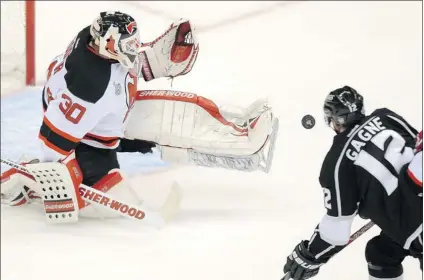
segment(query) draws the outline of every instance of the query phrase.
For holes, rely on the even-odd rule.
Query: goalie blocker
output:
[[[159,210],[148,209],[131,188],[122,172],[118,169],[110,170],[109,174],[104,177],[91,187],[81,184],[82,178],[79,166],[73,153],[60,162],[49,162],[41,163],[36,159],[27,164],[20,164],[1,158],[1,162],[12,167],[9,172],[2,173],[2,203],[16,206],[35,201],[41,202],[44,206],[46,221],[52,224],[78,222],[78,216],[96,218],[113,218],[121,216],[135,220],[144,222],[157,228],[163,228],[178,212],[181,199],[181,191],[179,185],[174,182],[164,203]],[[30,196],[30,192],[41,195],[36,197],[37,201]],[[21,191],[22,195],[18,195],[17,191]]]
[[[183,164],[192,164],[210,167],[218,167],[248,171],[260,170],[266,172],[270,170],[279,123],[268,104],[266,99],[259,99],[247,108],[224,105],[219,106],[209,99],[192,93],[168,90],[147,90],[138,92],[134,106],[130,114],[124,136],[129,139],[140,139],[155,142],[160,146],[162,159],[168,162]]]

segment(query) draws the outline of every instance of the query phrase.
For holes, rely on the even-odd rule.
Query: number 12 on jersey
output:
[[[402,166],[403,166],[411,161],[413,157],[413,149],[405,146],[406,142],[400,134],[392,130],[383,130],[372,138],[371,142],[382,151],[384,156],[374,155],[370,152],[365,150],[361,151],[354,163],[355,165],[360,166],[378,180],[385,189],[388,195],[390,195],[395,191],[398,186],[398,175]],[[382,162],[386,161],[397,174],[393,174]]]

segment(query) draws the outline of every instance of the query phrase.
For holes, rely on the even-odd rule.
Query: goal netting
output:
[[[34,58],[34,9],[35,1],[1,1],[1,95],[21,88],[27,85],[33,85],[35,81]]]

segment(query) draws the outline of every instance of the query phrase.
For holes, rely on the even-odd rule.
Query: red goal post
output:
[[[25,37],[26,45],[25,49],[26,63],[26,72],[25,81],[26,85],[35,85],[35,1],[33,0],[31,1],[25,1]]]
[[[35,17],[36,1],[1,1],[1,39],[2,43],[1,52],[1,69],[2,92],[7,89],[11,90],[20,88],[26,85],[34,85],[36,81],[35,60]]]

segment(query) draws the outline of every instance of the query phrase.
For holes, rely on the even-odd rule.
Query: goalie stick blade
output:
[[[276,118],[273,121],[272,132],[269,138],[265,144],[263,148],[264,149],[260,151],[260,154],[261,160],[259,164],[259,169],[264,172],[268,174],[271,168],[274,154],[275,147],[275,143],[277,139],[279,127],[279,120],[280,119]],[[265,158],[264,154],[264,150],[266,147],[268,143],[268,150],[266,158]]]
[[[174,182],[166,199],[163,205],[157,210],[145,210],[146,215],[144,219],[146,222],[152,225],[158,229],[162,229],[165,226],[176,216],[179,211],[182,198],[182,193],[181,188],[177,182]]]
[[[152,210],[150,218],[155,221],[155,225],[159,229],[163,227],[173,219],[179,211],[182,198],[182,193],[181,188],[177,182],[174,182],[168,195],[164,203],[157,212]],[[147,216],[146,214],[146,218],[148,218]]]
[[[163,218],[166,223],[167,223],[174,218],[179,211],[182,198],[182,193],[181,188],[177,182],[174,182],[174,183],[171,188],[171,190],[167,198],[160,211]]]

